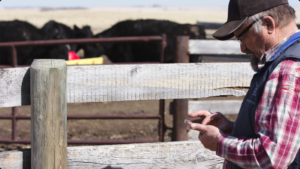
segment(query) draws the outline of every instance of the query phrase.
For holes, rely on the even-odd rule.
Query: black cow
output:
[[[69,27],[61,23],[52,20],[48,22],[40,29],[46,33],[48,39],[74,39],[89,38],[93,38],[93,33],[91,30],[90,26],[85,26],[81,29],[74,25],[73,30]],[[89,56],[94,52],[94,48],[89,47],[92,45],[88,44],[81,44],[75,45],[77,44],[71,44],[70,46],[70,50],[76,52],[83,48],[85,55]]]
[[[94,36],[95,37],[117,37],[140,36],[149,36],[166,34],[167,38],[167,46],[165,49],[164,58],[164,62],[167,63],[173,62],[175,54],[175,42],[176,36],[185,35],[190,37],[190,39],[205,39],[206,34],[203,27],[198,25],[184,24],[179,24],[174,22],[163,20],[154,20],[148,19],[146,20],[128,20],[122,21],[114,25],[110,28]],[[104,54],[113,62],[160,62],[161,43],[157,42],[134,42],[132,43],[126,42],[122,43],[107,43],[99,45],[95,47],[96,55]]]
[[[44,32],[36,27],[29,23],[24,21],[15,20],[13,21],[0,21],[0,42],[28,41],[41,40],[46,40],[47,38]],[[68,59],[68,48],[64,45],[50,45],[48,46],[28,46],[16,47],[17,55],[18,65],[30,65],[34,59],[40,59],[44,58],[55,59]],[[11,58],[12,53],[10,47],[0,47],[0,65],[12,65],[12,56]]]
[[[92,31],[91,30],[90,26],[83,26],[82,29],[78,28],[75,24],[73,28],[73,29],[75,36],[77,39],[88,38],[93,38],[94,36]],[[94,45],[95,44],[78,44],[75,52],[77,52],[81,49],[83,49],[84,53],[84,57],[93,57],[96,55],[94,54],[96,51]]]

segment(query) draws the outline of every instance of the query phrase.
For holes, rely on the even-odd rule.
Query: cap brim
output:
[[[217,39],[220,40],[227,40],[233,37],[234,35],[234,33],[233,32],[239,28],[248,18],[248,17],[238,20],[236,20],[228,22],[227,22],[218,29],[212,36]]]

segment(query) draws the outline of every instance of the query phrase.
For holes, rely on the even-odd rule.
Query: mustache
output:
[[[253,55],[254,57],[254,54],[251,50],[247,49],[246,48],[245,53],[248,55]]]

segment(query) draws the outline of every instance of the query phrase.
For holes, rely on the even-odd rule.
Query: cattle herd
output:
[[[175,40],[176,36],[185,35],[190,37],[190,39],[205,39],[206,35],[203,26],[199,25],[183,24],[179,24],[174,22],[163,20],[154,20],[148,19],[146,20],[126,20],[117,23],[110,28],[100,33],[94,34],[89,26],[84,26],[80,28],[75,25],[71,28],[63,24],[52,20],[48,22],[40,29],[27,22],[18,20],[10,21],[0,21],[0,42],[29,41],[41,40],[62,39],[100,38],[103,37],[120,37],[143,36],[159,35],[166,34],[167,38],[167,44],[164,55],[164,63],[172,63],[175,55]],[[17,55],[18,65],[30,65],[34,59],[48,58],[55,59],[63,59],[68,60],[68,51],[72,51],[77,52],[82,49],[84,52],[84,57],[87,58],[98,57],[105,54],[111,61],[116,63],[121,62],[160,62],[161,43],[155,42],[123,42],[121,43],[107,43],[68,45],[31,46],[24,46],[16,47]],[[0,65],[12,65],[12,51],[10,47],[0,47]]]

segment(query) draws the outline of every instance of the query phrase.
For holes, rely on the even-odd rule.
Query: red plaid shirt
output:
[[[291,60],[285,60],[279,64],[277,66],[268,79],[265,86],[264,92],[256,110],[255,121],[255,130],[259,138],[238,138],[231,136],[223,136],[219,138],[217,155],[225,158],[223,168],[228,168],[227,160],[228,160],[243,168],[274,168],[281,169],[286,168],[291,163],[292,163],[300,148],[300,84],[300,61]],[[269,60],[272,55],[283,45],[290,36],[289,36],[265,53],[265,54],[261,59],[261,64]]]

